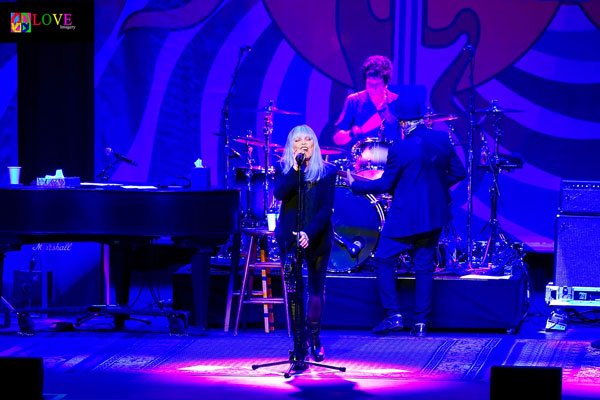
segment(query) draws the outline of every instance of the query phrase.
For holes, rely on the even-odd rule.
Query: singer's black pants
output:
[[[304,256],[307,269],[307,287],[308,299],[306,307],[306,325],[311,330],[319,330],[325,301],[325,282],[327,269],[331,252],[331,248],[316,255],[310,248],[304,249]],[[278,241],[282,263],[284,263],[287,257],[287,253],[290,248],[290,244],[279,240]],[[304,294],[304,280],[297,283],[297,289],[300,293]],[[292,247],[290,251],[295,251],[295,247]]]

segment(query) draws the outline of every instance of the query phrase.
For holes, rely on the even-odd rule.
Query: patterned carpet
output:
[[[245,333],[235,337],[229,334],[213,333],[209,335],[177,337],[160,334],[77,332],[65,332],[57,333],[43,332],[31,337],[8,335],[1,338],[3,345],[0,356],[43,357],[46,370],[58,372],[93,372],[173,373],[218,376],[270,376],[279,375],[286,369],[286,365],[252,370],[250,365],[284,360],[293,344],[292,339],[282,334],[269,334]],[[329,334],[322,337],[327,353],[327,364],[347,367],[347,372],[343,373],[313,366],[308,373],[324,377],[339,375],[350,378],[382,378],[473,381],[481,379],[487,367],[486,361],[502,339],[496,338],[465,337],[461,338],[439,337],[415,338],[401,335],[378,338],[370,335],[345,335]]]
[[[563,383],[596,384],[600,381],[600,351],[592,349],[589,345],[589,341],[572,341],[562,340],[558,341],[525,339],[517,339],[506,359],[503,365],[514,366],[553,367],[563,367]]]

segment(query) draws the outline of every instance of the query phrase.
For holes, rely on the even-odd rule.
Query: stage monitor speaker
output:
[[[535,367],[513,366],[493,366],[491,370],[490,393],[490,400],[526,400],[536,399],[551,400],[560,400],[562,389],[562,368],[554,367]]]
[[[0,372],[1,382],[5,384],[3,391],[11,389],[15,399],[43,399],[43,358],[11,357],[0,357]]]
[[[600,216],[564,215],[557,215],[556,222],[555,251],[555,275],[554,284],[559,286],[600,287]]]

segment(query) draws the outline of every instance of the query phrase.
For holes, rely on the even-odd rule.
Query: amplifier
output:
[[[551,282],[546,286],[545,301],[548,306],[567,307],[600,307],[600,287],[579,287],[557,286]]]
[[[566,214],[583,214],[600,215],[600,181],[587,181],[561,180],[559,211]]]
[[[555,276],[554,283],[559,286],[600,287],[600,216],[574,215],[558,215],[556,219],[555,258]]]

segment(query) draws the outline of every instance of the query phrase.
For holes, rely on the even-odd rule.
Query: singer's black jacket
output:
[[[431,130],[422,125],[416,128],[402,140],[395,140],[389,152],[385,170],[380,178],[372,181],[364,182],[354,181],[351,187],[354,194],[379,193],[392,193],[393,197],[383,230],[382,235],[390,237],[405,237],[427,232],[444,226],[451,220],[450,207],[451,198],[449,188],[466,177],[465,169],[458,158],[446,132]]]
[[[307,234],[309,239],[309,245],[306,251],[309,256],[316,256],[324,254],[331,249],[333,240],[332,218],[336,176],[338,168],[326,163],[326,175],[317,182],[305,182],[304,213],[304,219],[301,230]],[[298,188],[299,172],[291,168],[287,175],[283,173],[279,162],[276,166],[274,197],[282,202],[279,219],[275,232],[278,243],[286,248],[280,249],[283,255],[289,251],[289,245],[295,242],[295,238],[292,233],[297,227]]]

